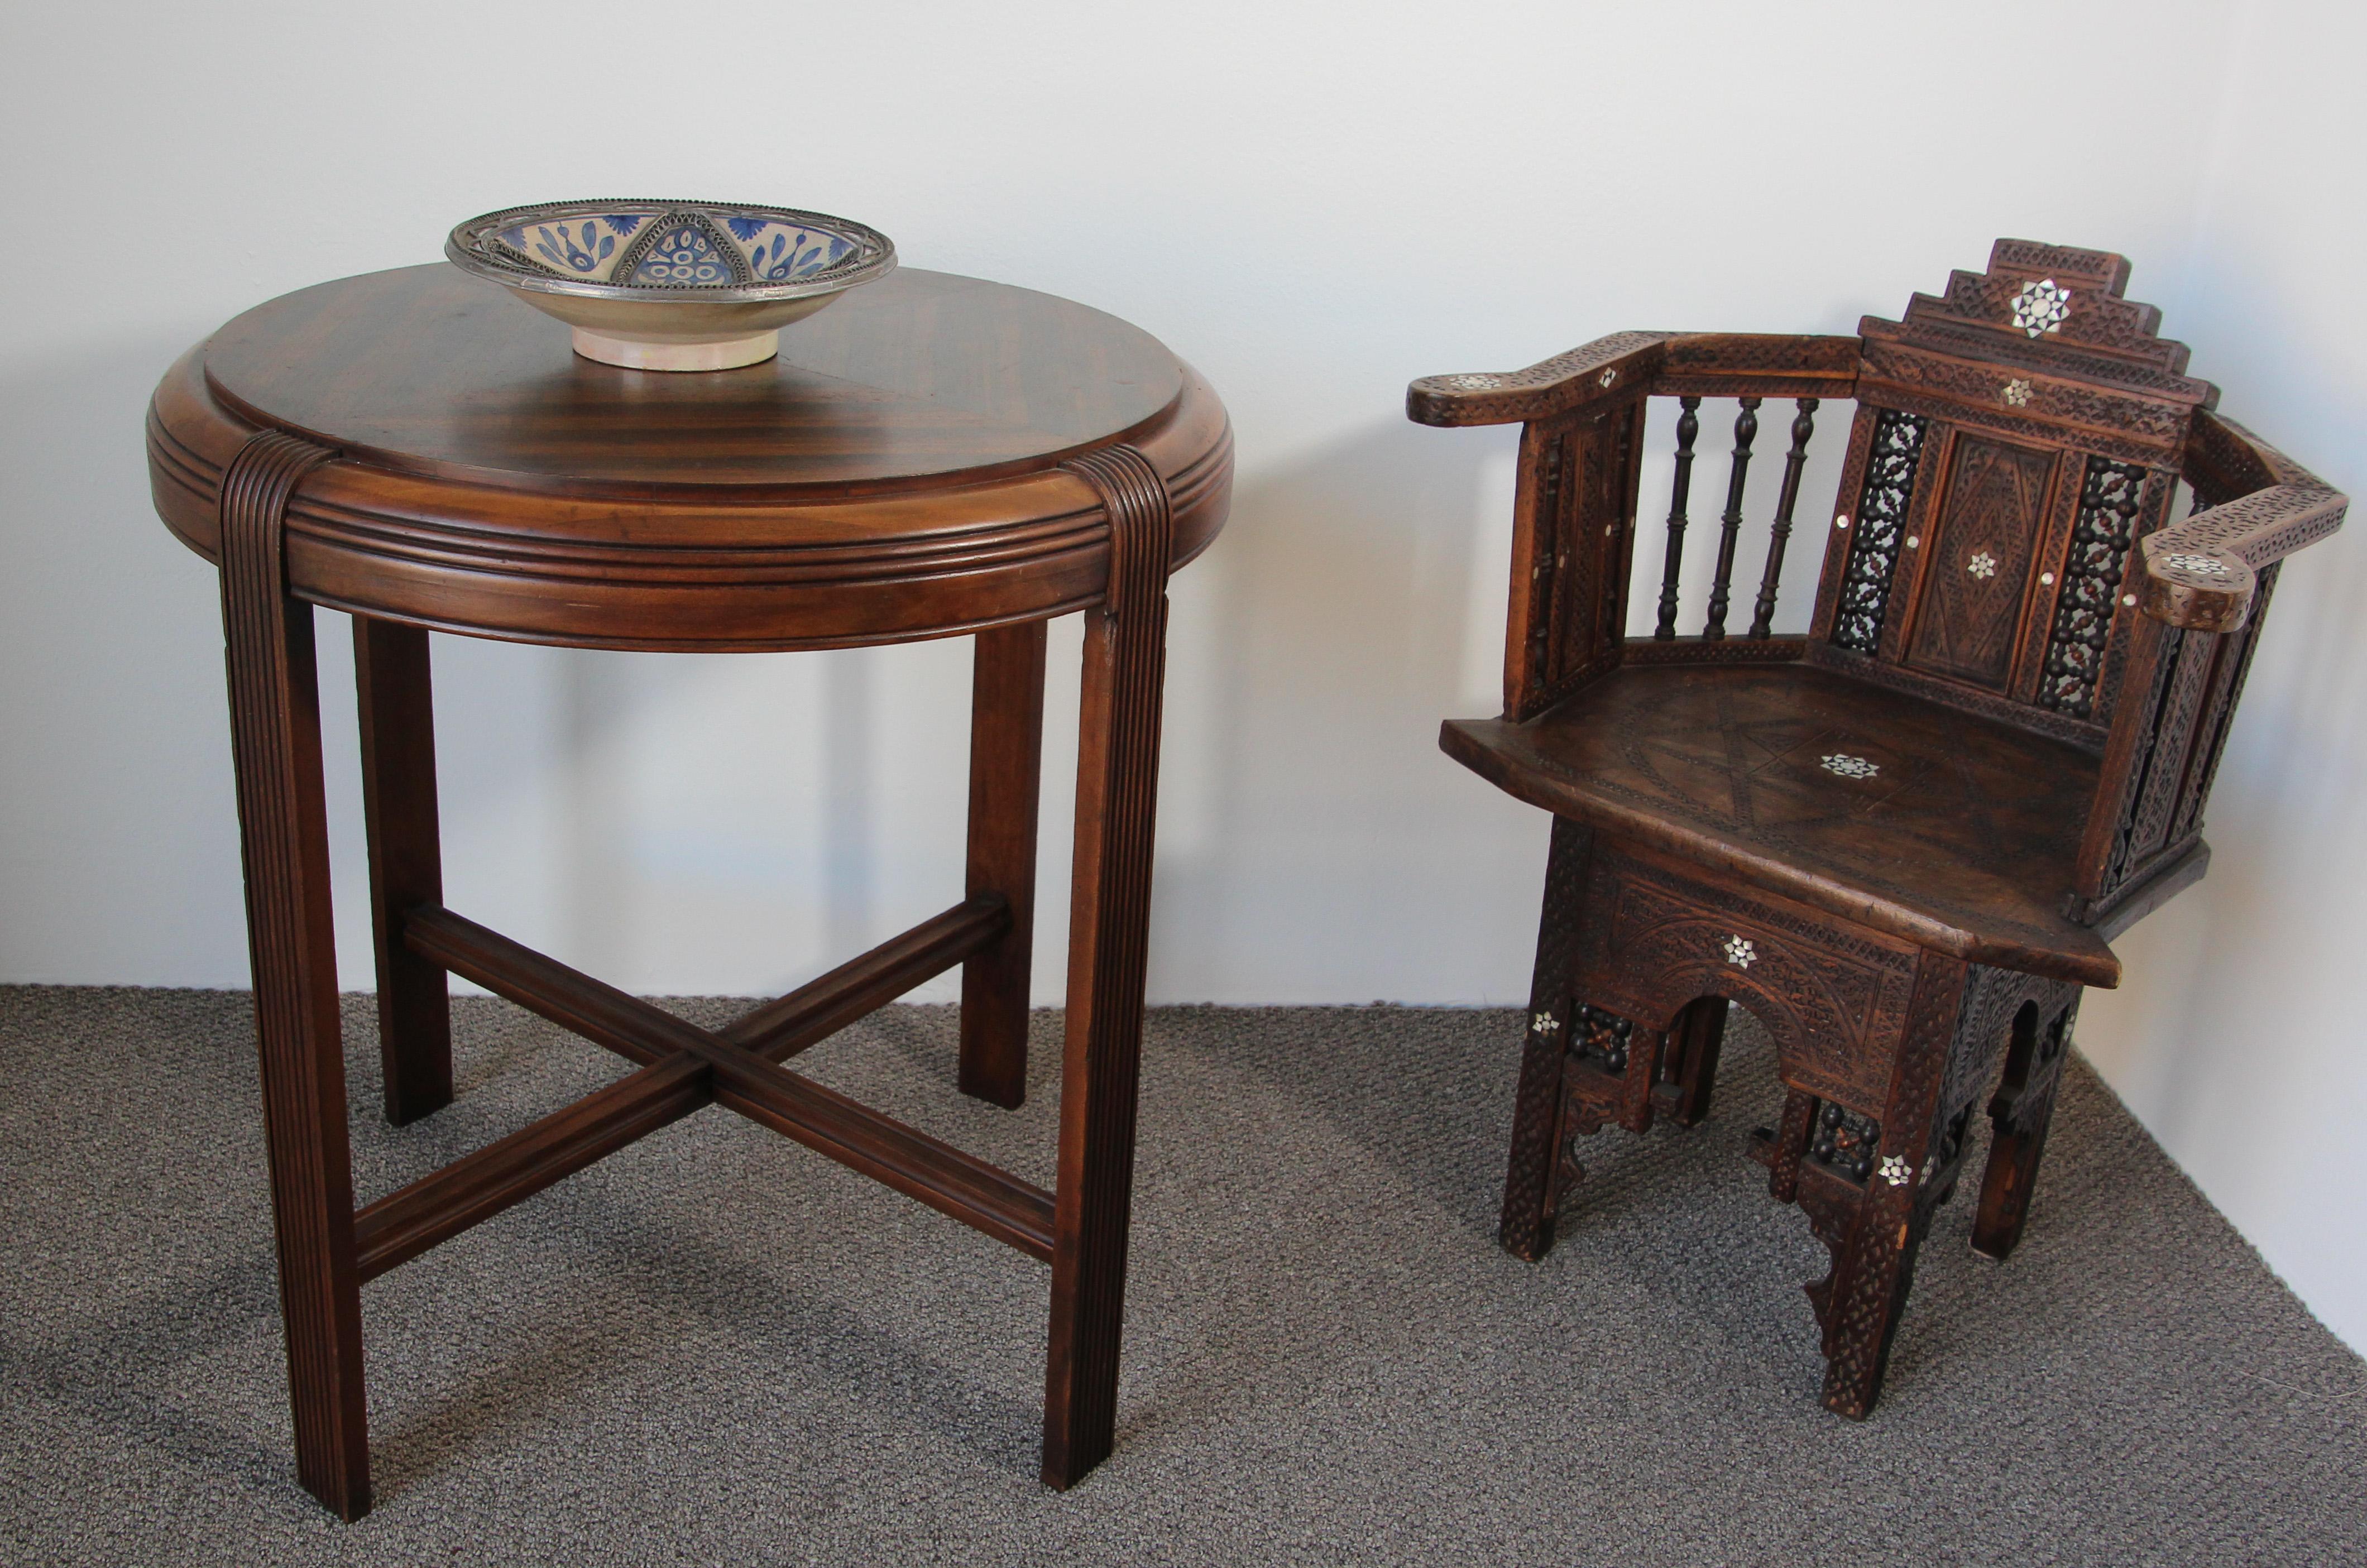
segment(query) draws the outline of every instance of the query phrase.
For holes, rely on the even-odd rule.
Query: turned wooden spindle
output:
[[[1701,399],[1693,395],[1680,398],[1682,411],[1677,426],[1677,446],[1670,513],[1668,520],[1666,554],[1655,638],[1674,638],[1683,536],[1687,526],[1686,513],[1694,442],[1699,427],[1697,412]]]
[[[1751,445],[1757,430],[1757,410],[1762,400],[1757,397],[1742,397],[1735,428],[1735,443],[1719,547],[1704,636],[1705,639],[1722,639],[1726,636],[1725,620],[1729,600],[1732,570],[1742,518],[1741,506]]]
[[[1813,415],[1820,401],[1813,397],[1797,400],[1799,412],[1792,426],[1792,445],[1786,456],[1779,498],[1771,532],[1768,555],[1749,637],[1756,639],[1770,637],[1785,547],[1793,528],[1793,517],[1807,446],[1814,426]]]

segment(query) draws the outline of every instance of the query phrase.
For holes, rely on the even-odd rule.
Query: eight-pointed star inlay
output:
[[[2069,313],[2071,295],[2049,278],[2026,284],[2012,301],[2012,324],[2033,338],[2057,332]]]

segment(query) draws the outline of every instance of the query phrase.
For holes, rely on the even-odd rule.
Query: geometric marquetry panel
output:
[[[2002,692],[2010,675],[2032,556],[2044,518],[2056,455],[1965,434],[1955,441],[1944,509],[1921,544],[1926,582],[1905,661],[1912,666]]]

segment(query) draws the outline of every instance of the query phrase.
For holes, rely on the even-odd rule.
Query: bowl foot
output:
[[[574,353],[598,362],[637,369],[664,371],[710,371],[741,367],[774,358],[778,351],[778,329],[716,341],[686,343],[661,343],[621,338],[576,327],[572,330]]]

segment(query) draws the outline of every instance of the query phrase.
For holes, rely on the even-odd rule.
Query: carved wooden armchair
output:
[[[1943,297],[1915,296],[1901,322],[1865,318],[1856,337],[1627,332],[1517,372],[1426,377],[1409,389],[1410,417],[1442,427],[1523,422],[1502,717],[1445,724],[1442,749],[1503,789],[1556,815],[1500,1236],[1516,1256],[1541,1258],[1581,1172],[1575,1140],[1610,1122],[1640,1133],[1661,1114],[1691,1126],[1705,1114],[1728,1001],[1749,1009],[1772,1033],[1786,1096],[1782,1125],[1754,1138],[1774,1197],[1803,1208],[1833,1265],[1808,1291],[1823,1330],[1828,1407],[1858,1417],[1874,1405],[1921,1236],[1956,1183],[1970,1116],[1984,1104],[1996,1128],[1973,1232],[1976,1250],[2003,1259],[2020,1236],[2081,987],[2118,984],[2111,938],[2203,874],[2203,811],[2282,558],[2339,526],[2347,500],[2214,409],[2216,389],[2184,374],[2188,349],[2157,336],[2157,310],[2123,299],[2129,265],[2113,254],[2000,240],[1985,273],[1955,272]],[[1829,399],[1858,401],[1837,499],[1806,636],[1770,631],[1814,413]],[[1708,604],[1688,618],[1678,592],[1701,402],[1740,401]],[[1672,497],[1650,634],[1627,630],[1648,398],[1679,399]],[[1797,400],[1758,590],[1742,630],[1727,629],[1758,408],[1768,397]],[[2181,477],[2198,510],[2169,522]]]

